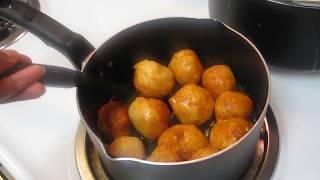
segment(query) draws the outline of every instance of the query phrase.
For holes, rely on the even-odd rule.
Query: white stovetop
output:
[[[80,179],[76,167],[74,153],[75,134],[79,121],[79,117],[76,106],[75,89],[62,89],[48,88],[46,94],[39,99],[31,101],[0,105],[0,161],[16,179],[44,179],[49,180]],[[320,145],[319,136],[320,118],[320,73],[307,75],[272,71],[272,86],[271,105],[275,113],[280,131],[281,150],[277,169],[273,178],[277,180],[308,179],[319,179]],[[89,1],[81,0],[77,1],[71,0],[40,0],[43,11],[75,31],[85,35],[96,47],[114,34],[127,27],[142,21],[161,17],[176,16],[197,17],[204,18],[208,17],[207,1],[202,0],[146,0],[128,1],[94,0]],[[71,67],[66,58],[54,50],[46,46],[39,40],[29,33],[16,43],[8,48],[17,50],[28,55],[37,63],[43,63]]]

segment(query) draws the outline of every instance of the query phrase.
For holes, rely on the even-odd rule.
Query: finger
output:
[[[18,60],[17,58],[13,58],[8,56],[4,53],[0,51],[0,73],[3,73],[9,70],[17,64]]]
[[[33,84],[25,89],[24,90],[13,97],[7,100],[11,102],[16,101],[21,101],[25,100],[34,99],[39,97],[45,93],[45,88],[43,84],[39,82],[37,82]]]
[[[8,56],[13,57],[15,56],[16,58],[18,56],[18,52],[14,50],[2,50],[0,51]]]
[[[27,64],[31,64],[32,62],[32,61],[28,56],[21,54],[14,50],[2,50],[3,53],[7,55],[7,56],[18,60],[19,62]]]
[[[31,58],[23,54],[20,54],[19,52],[19,58],[20,62],[22,62],[26,64],[32,64],[32,62]]]
[[[11,75],[0,80],[0,101],[2,101],[2,102],[15,95],[29,86],[40,79],[44,73],[45,72],[43,67],[38,65],[32,65]]]

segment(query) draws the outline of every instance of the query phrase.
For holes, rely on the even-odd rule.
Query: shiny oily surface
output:
[[[107,142],[111,141],[117,137],[129,135],[132,128],[131,121],[130,123],[128,112],[128,106],[118,101],[112,101],[108,103],[107,103],[100,108],[98,114],[97,128],[99,132],[102,136]]]
[[[144,137],[149,140],[155,140],[162,134],[164,130],[168,128],[168,122],[170,118],[170,111],[167,105],[162,101],[158,99],[151,98],[137,97],[131,104],[129,107],[129,117],[133,125],[138,132]]]
[[[214,107],[214,101],[209,91],[197,85],[193,84],[189,84],[184,86],[176,92],[174,96],[172,96],[169,100],[170,105],[178,119],[184,124],[189,124],[200,125],[204,123],[209,120],[209,119],[213,113]]]
[[[214,98],[216,100],[222,93],[230,90],[231,91],[236,89],[236,78],[235,78],[233,73],[229,66],[225,65],[216,65],[210,67],[206,69],[202,75],[202,84],[204,88],[210,91]]]
[[[114,157],[118,158],[123,157],[128,157],[140,159],[144,159],[145,155],[145,150],[143,142],[138,138],[137,137],[129,136],[122,136],[117,138],[110,144],[109,148],[110,154]]]
[[[148,158],[147,160],[149,161],[158,162],[178,162],[183,161],[183,158],[179,156],[176,152],[165,146],[160,146],[156,147]]]
[[[227,119],[229,120],[225,120],[217,122],[211,130],[210,135],[210,144],[214,147],[219,150],[222,150],[234,144],[235,143],[248,132],[251,128],[253,126],[251,122],[243,119]]]
[[[199,159],[205,157],[206,157],[215,153],[219,151],[217,149],[210,146],[208,146],[206,147],[198,150],[188,159],[190,160],[194,160]]]
[[[166,157],[161,157],[162,154],[163,153],[156,149],[160,147],[166,147],[161,149],[166,151],[168,149],[179,156],[183,160],[189,160],[192,155],[198,150],[208,146],[209,144],[208,140],[202,132],[196,126],[188,124],[189,125],[181,124],[180,124],[172,126],[165,131],[163,133],[158,140],[157,146],[154,152],[151,153],[150,160],[161,162],[164,158],[166,162]]]
[[[141,60],[141,61],[134,65],[135,72],[134,73],[134,85],[141,96],[147,97],[160,98],[165,96],[170,92],[173,87],[175,83],[175,78],[173,73],[169,68],[158,63],[154,61],[145,59],[146,60]]]
[[[240,118],[250,120],[250,116],[252,112],[253,108],[253,103],[250,97],[242,93],[238,92],[231,91],[227,91],[220,95],[215,104],[215,113],[217,120],[217,121],[224,120],[232,118]]]
[[[201,61],[197,55],[193,50],[189,49],[184,49],[175,53],[168,66],[174,72],[177,82],[182,85],[193,83],[195,84],[199,82],[203,69],[201,62]]]

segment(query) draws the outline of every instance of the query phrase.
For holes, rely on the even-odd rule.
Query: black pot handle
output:
[[[53,19],[39,11],[29,6],[22,2],[15,1],[9,0],[1,0],[0,7],[0,17],[16,24],[24,28],[42,40],[46,44],[56,49],[67,57],[75,67],[75,68],[80,69],[83,61],[90,53],[94,51],[94,46],[87,41],[82,35],[75,33]]]
[[[50,65],[38,64],[40,65],[45,69],[45,73],[41,80],[41,81],[44,85],[48,87],[52,87],[67,88],[80,87],[82,82],[86,82],[86,78],[85,78],[84,74],[79,71],[77,71],[62,67]],[[83,76],[84,78],[80,78]]]
[[[96,77],[86,73],[62,67],[50,65],[39,64],[45,68],[45,74],[41,80],[44,85],[48,87],[73,88],[71,87],[82,87],[91,88],[95,90],[96,92],[109,93],[113,94],[115,91],[123,97],[129,97],[127,98],[135,97],[135,92],[117,83],[108,80],[101,77]]]

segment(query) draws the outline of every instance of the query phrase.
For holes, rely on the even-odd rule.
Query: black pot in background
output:
[[[275,2],[270,0],[209,0],[209,7],[210,17],[220,20],[234,28],[246,36],[254,42],[261,51],[269,65],[296,71],[320,71],[320,65],[319,61],[320,57],[320,7],[305,6]]]

